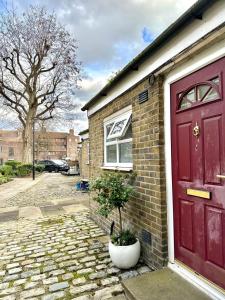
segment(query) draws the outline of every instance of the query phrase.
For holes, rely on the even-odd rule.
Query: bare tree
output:
[[[79,79],[79,74],[80,64],[77,60],[77,46],[76,42],[65,28],[65,27],[58,23],[54,13],[48,13],[44,7],[32,6],[22,15],[17,15],[14,9],[0,16],[0,100],[4,107],[16,113],[23,128],[23,162],[30,162],[32,158],[32,128],[34,120],[48,120],[54,117],[58,111],[73,110],[74,106],[72,95]]]

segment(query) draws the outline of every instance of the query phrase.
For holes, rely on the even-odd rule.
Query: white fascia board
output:
[[[129,112],[132,112],[132,105],[130,105],[126,107],[120,110],[119,110],[105,118],[104,121],[104,123],[107,123],[112,121],[116,119],[121,115]]]
[[[84,133],[86,134],[80,135],[80,137],[84,140],[85,140],[89,138],[89,133]]]
[[[218,1],[205,12],[202,20],[196,19],[190,24],[184,28],[182,32],[179,33],[150,57],[144,63],[140,65],[138,71],[131,71],[113,87],[108,91],[107,96],[103,97],[94,103],[88,110],[88,116],[90,116],[108,104],[140,81],[154,71],[174,57],[198,41],[203,37],[212,31],[219,26],[224,23],[225,19],[225,1]]]

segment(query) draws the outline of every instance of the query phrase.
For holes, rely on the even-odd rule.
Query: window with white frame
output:
[[[110,167],[125,167],[132,168],[132,121],[131,123],[132,114],[131,110],[118,114],[117,112],[116,116],[112,116],[112,118],[107,118],[107,121],[104,122],[104,165]]]
[[[8,155],[9,159],[15,158],[14,157],[14,148],[13,147],[9,147],[8,150]]]

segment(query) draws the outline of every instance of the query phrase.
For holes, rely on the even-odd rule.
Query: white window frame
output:
[[[125,114],[122,114],[122,115],[115,119],[114,124],[112,127],[108,136],[109,139],[122,137],[124,135],[125,131],[126,128],[131,116],[132,112],[131,111]],[[125,122],[120,132],[116,133],[113,134],[114,129],[117,123],[123,120],[124,120],[125,120]]]
[[[8,148],[8,159],[11,160],[9,159],[14,159],[15,155],[15,151],[14,147],[10,146]],[[11,156],[11,152],[12,150],[12,154]]]
[[[125,143],[132,142],[132,138],[125,139],[123,140],[119,140],[118,136],[116,137],[113,135],[110,136],[111,132],[114,127],[115,123],[122,119],[127,118],[127,120],[124,125],[122,130],[122,134],[119,135],[120,137],[124,135],[125,132],[124,132],[128,124],[130,118],[132,114],[132,107],[130,106],[108,117],[104,120],[104,164],[103,168],[107,168],[124,169],[129,169],[129,170],[133,168],[133,162],[129,163],[120,163],[119,160],[119,145]],[[107,154],[106,147],[112,145],[116,145],[117,151],[117,162],[113,163],[111,163],[107,162]],[[109,134],[108,137],[112,138],[116,138],[116,140],[114,141],[107,141],[107,131],[106,127],[113,122],[114,122],[114,124],[111,129]]]

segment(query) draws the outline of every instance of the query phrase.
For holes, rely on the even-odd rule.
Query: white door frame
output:
[[[181,66],[177,67],[169,73],[165,79],[164,84],[164,122],[165,154],[166,180],[167,215],[168,241],[168,267],[175,271],[202,290],[214,299],[224,300],[225,295],[221,292],[200,278],[200,276],[195,275],[191,272],[186,269],[175,263],[174,252],[174,234],[173,211],[173,201],[172,178],[171,144],[171,123],[170,88],[171,84],[182,78],[207,65],[225,56],[225,40],[214,44],[213,46],[203,51],[199,54],[190,59]]]

